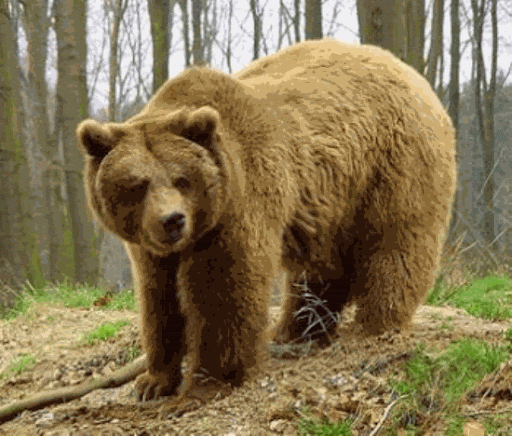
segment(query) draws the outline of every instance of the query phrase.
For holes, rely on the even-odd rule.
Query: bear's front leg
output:
[[[139,400],[146,401],[158,399],[162,396],[176,394],[182,382],[181,363],[187,350],[185,336],[185,320],[180,310],[176,288],[176,273],[179,263],[179,254],[175,254],[165,257],[156,256],[137,246],[130,245],[129,248],[139,301],[141,322],[141,340],[143,349],[147,355],[148,367],[146,372],[138,377],[135,384],[136,394]]]
[[[251,374],[264,357],[267,343],[268,309],[269,290],[272,273],[268,259],[262,256],[255,259],[249,259],[240,251],[234,257],[228,249],[219,253],[218,247],[223,245],[219,243],[195,253],[183,263],[179,273],[179,288],[183,295],[184,303],[183,307],[188,323],[190,360],[196,369],[202,366],[213,379],[239,387]]]

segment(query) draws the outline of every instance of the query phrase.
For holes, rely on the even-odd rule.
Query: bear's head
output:
[[[219,113],[210,107],[206,106],[194,110],[185,108],[169,113],[164,111],[137,116],[124,123],[100,123],[93,120],[85,120],[77,127],[77,139],[86,156],[85,185],[89,205],[99,220],[110,230],[126,241],[140,245],[158,255],[165,255],[182,250],[216,226],[228,203],[231,155],[222,145],[222,130]]]

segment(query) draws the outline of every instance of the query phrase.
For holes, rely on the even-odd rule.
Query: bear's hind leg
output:
[[[433,283],[440,247],[441,234],[433,236],[423,229],[423,234],[410,232],[407,239],[398,240],[396,235],[400,235],[400,231],[395,232],[394,238],[389,242],[384,238],[366,259],[361,259],[362,268],[358,272],[355,282],[350,293],[363,298],[358,299],[358,310],[356,316],[356,321],[362,324],[366,331],[372,334],[378,334],[391,329],[404,327],[409,323],[417,307],[423,300]]]

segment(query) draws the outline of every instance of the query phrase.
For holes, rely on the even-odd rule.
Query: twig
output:
[[[399,401],[409,396],[410,395],[404,395],[400,397],[391,402],[386,408],[383,415],[380,420],[376,427],[372,430],[369,436],[376,436],[386,419],[393,406]]]

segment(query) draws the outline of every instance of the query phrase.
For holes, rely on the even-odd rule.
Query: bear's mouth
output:
[[[144,233],[142,238],[142,242],[145,247],[149,250],[156,254],[161,255],[165,255],[174,252],[173,248],[174,244],[164,243],[157,242],[152,239],[148,233]]]

